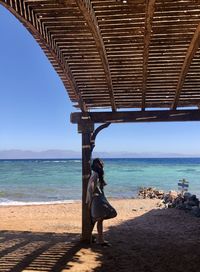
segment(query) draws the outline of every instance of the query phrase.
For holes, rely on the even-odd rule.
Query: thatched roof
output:
[[[135,108],[139,109],[156,108],[176,109],[178,107],[191,107],[200,105],[200,0],[194,0],[83,0],[0,0],[0,3],[7,7],[30,31],[41,46],[61,78],[72,102],[82,110],[86,110],[98,108],[109,108],[114,111],[120,108]]]

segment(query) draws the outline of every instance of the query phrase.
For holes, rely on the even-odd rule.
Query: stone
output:
[[[188,205],[193,206],[198,206],[198,203],[195,201],[189,200],[187,203]]]
[[[187,192],[185,192],[183,196],[184,196],[184,199],[188,199],[192,196],[191,193]]]
[[[191,212],[194,216],[199,217],[200,217],[200,208],[197,206],[193,206]]]
[[[153,198],[159,199],[163,199],[164,195],[164,192],[160,190],[155,189],[157,188],[148,187],[146,188],[142,188],[140,189],[138,194],[140,198],[141,197],[145,199],[146,198],[155,199]]]

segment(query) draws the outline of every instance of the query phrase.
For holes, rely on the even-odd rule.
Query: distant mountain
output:
[[[13,149],[11,150],[0,150],[0,159],[50,159],[50,158],[54,159],[77,158],[81,158],[81,152],[70,150],[56,150],[56,149],[41,151],[37,151],[23,150]],[[153,158],[174,157],[200,157],[200,155],[187,154],[173,153],[163,153],[159,152],[149,153],[140,152],[142,153],[126,152],[94,152],[93,157],[108,158]]]
[[[69,158],[79,158],[81,157],[81,153],[79,152],[68,150],[52,150],[38,151],[20,150],[15,149],[13,150],[6,150],[0,151],[0,159],[43,159],[47,159],[51,158],[53,159],[58,158],[62,159]]]

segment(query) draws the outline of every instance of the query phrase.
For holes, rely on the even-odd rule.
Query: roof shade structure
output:
[[[0,0],[0,4],[2,4],[16,16],[32,34],[45,53],[60,77],[74,106],[81,110],[71,114],[71,122],[78,124],[78,130],[82,135],[82,241],[91,241],[91,235],[93,227],[86,201],[87,186],[91,168],[91,157],[97,134],[112,123],[121,122],[150,122],[173,121],[200,121],[200,0]],[[95,129],[96,123],[105,123],[99,126]]]
[[[41,47],[54,67],[64,84],[74,106],[84,112],[101,108],[110,110],[113,112],[119,109],[135,109],[140,110],[160,108],[168,110],[175,110],[180,107],[200,107],[200,0],[194,0],[82,0],[0,0],[0,3],[13,13],[25,26],[29,30]]]

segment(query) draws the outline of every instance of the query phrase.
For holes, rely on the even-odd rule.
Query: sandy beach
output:
[[[200,261],[199,257],[200,247],[200,219],[193,216],[183,211],[175,209],[161,209],[159,206],[159,200],[141,199],[124,199],[122,200],[111,200],[112,205],[117,209],[118,214],[117,218],[105,221],[105,238],[111,242],[112,247],[104,248],[96,244],[86,245],[80,243],[81,221],[81,203],[30,206],[0,206],[0,271],[4,272],[9,271],[15,272],[20,271],[76,271],[132,271],[136,272],[165,271],[200,271]]]

